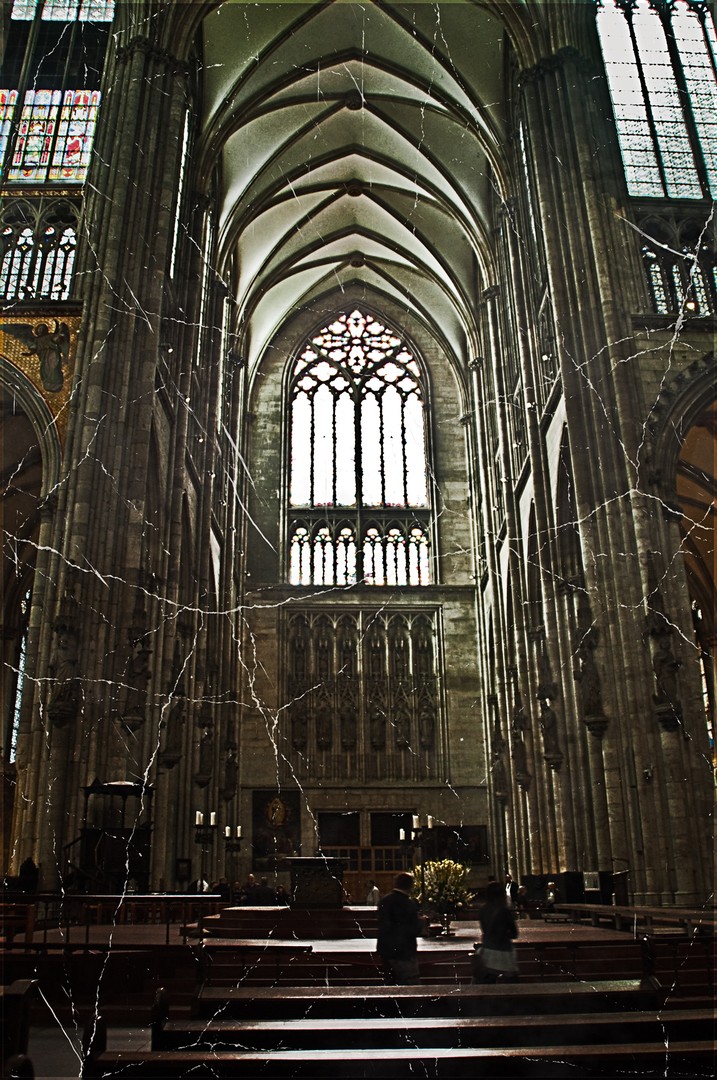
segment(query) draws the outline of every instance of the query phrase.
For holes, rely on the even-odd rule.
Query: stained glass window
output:
[[[628,188],[631,195],[653,197],[700,198],[710,190],[717,191],[717,151],[715,147],[717,98],[714,22],[705,5],[696,0],[678,0],[672,5],[655,6],[648,0],[600,0],[597,23]]]
[[[34,18],[37,6],[38,0],[14,0],[11,16],[13,20],[29,21]]]
[[[671,23],[678,48],[687,88],[712,192],[717,192],[717,81],[715,77],[717,70],[717,37],[713,20],[708,10],[698,10],[682,0],[675,0]]]
[[[289,581],[294,584],[332,584],[421,585],[430,583],[428,524],[428,483],[424,380],[418,362],[398,334],[371,316],[358,310],[339,316],[309,341],[293,367],[290,391],[290,452],[289,505],[293,510],[316,511],[291,520],[289,539]],[[359,522],[345,519],[347,511],[385,511]]]
[[[100,100],[100,92],[96,90],[27,90],[8,175],[10,181],[38,182],[64,180],[70,182],[83,182],[86,177]]]
[[[17,90],[0,89],[0,168],[4,160],[7,144],[17,100]]]
[[[81,0],[81,4],[76,0],[44,0],[41,11],[41,19],[49,21],[59,21],[70,22],[78,18],[83,21],[111,21],[114,16],[115,0]],[[35,17],[38,5],[38,0],[15,0],[12,10],[12,19],[16,20],[29,21]]]

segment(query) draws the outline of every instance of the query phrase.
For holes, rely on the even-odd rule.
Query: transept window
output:
[[[107,25],[114,16],[114,4],[97,0],[66,2],[47,0],[41,4],[16,1],[13,6],[3,66],[6,81],[0,92],[0,161],[5,182],[16,184],[83,183],[87,174],[101,98],[99,87],[107,40]]]
[[[290,435],[288,569],[289,583],[299,585],[425,585],[430,583],[429,506],[424,380],[419,364],[400,337],[369,314],[356,310],[343,315],[312,337],[292,367],[290,389]]]
[[[629,193],[635,196],[684,198],[700,198],[717,193],[717,40],[713,18],[704,0],[676,0],[668,5],[650,0],[600,0],[597,22]]]

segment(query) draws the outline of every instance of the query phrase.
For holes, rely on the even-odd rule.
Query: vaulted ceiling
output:
[[[229,1],[203,20],[203,129],[200,145],[201,174],[219,176],[220,272],[234,264],[232,288],[239,307],[242,349],[251,367],[290,313],[328,293],[354,286],[390,299],[426,324],[461,364],[477,349],[476,299],[493,278],[488,240],[492,204],[506,192],[507,152],[506,41],[503,23],[485,8],[469,3],[362,4],[337,2],[248,4]]]

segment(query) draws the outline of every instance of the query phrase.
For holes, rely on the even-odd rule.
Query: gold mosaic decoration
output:
[[[37,393],[44,401],[54,420],[61,445],[65,443],[68,420],[68,404],[74,376],[78,334],[81,318],[79,311],[70,312],[60,307],[33,314],[18,312],[0,317],[0,356],[21,372],[32,384]]]

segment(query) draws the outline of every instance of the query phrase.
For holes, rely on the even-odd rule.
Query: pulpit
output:
[[[319,908],[342,908],[344,900],[343,877],[344,863],[339,859],[318,855],[313,857],[294,857],[287,860],[290,867],[290,887],[291,907],[308,909]]]

